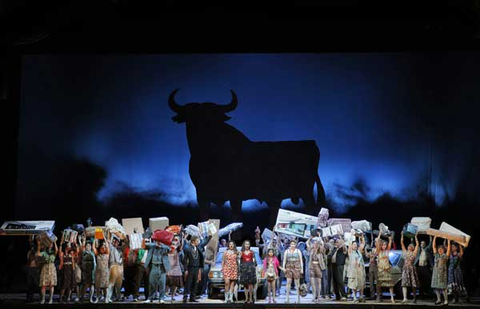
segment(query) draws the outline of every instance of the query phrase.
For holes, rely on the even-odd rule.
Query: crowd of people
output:
[[[121,301],[131,298],[135,301],[151,302],[156,299],[163,304],[169,296],[174,302],[175,296],[183,295],[183,302],[198,302],[207,291],[211,264],[205,261],[205,247],[212,236],[205,237],[191,236],[182,231],[169,246],[159,241],[143,241],[140,248],[130,250],[129,237],[121,238],[114,234],[103,234],[101,239],[91,238],[81,235],[73,242],[61,239],[45,247],[39,236],[32,236],[30,240],[31,248],[27,256],[27,301],[33,301],[34,294],[40,293],[41,305],[46,302],[46,291],[50,291],[48,303],[53,303],[53,295],[59,286],[59,302],[82,302],[88,299],[91,303]],[[268,287],[268,303],[275,303],[285,278],[285,302],[289,304],[292,286],[296,291],[296,303],[301,302],[301,297],[311,292],[313,303],[325,300],[347,301],[350,295],[354,303],[365,302],[364,289],[368,278],[371,300],[382,301],[383,290],[389,292],[391,302],[395,304],[390,251],[396,247],[391,235],[382,235],[381,231],[376,238],[363,234],[358,234],[355,239],[346,241],[342,236],[328,237],[312,236],[304,242],[274,233],[272,238],[264,241],[256,237],[254,245],[258,247],[262,260],[257,260],[249,239],[242,242],[240,251],[230,236],[219,241],[219,247],[226,247],[220,264],[225,284],[224,301],[231,304],[237,286],[241,285],[245,292],[245,303],[254,303],[256,299],[254,286],[260,280],[264,280]],[[404,304],[412,294],[414,304],[417,300],[417,291],[420,298],[430,298],[433,293],[436,297],[435,304],[448,304],[450,295],[452,302],[458,302],[466,293],[462,275],[461,264],[464,248],[458,244],[446,239],[438,246],[436,237],[419,241],[416,234],[407,245],[402,231],[401,237],[402,265],[401,285]],[[261,275],[256,271],[259,264],[263,266]]]

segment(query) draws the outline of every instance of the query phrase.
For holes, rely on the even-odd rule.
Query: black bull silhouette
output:
[[[219,105],[211,102],[180,105],[175,102],[175,95],[179,89],[175,89],[170,95],[168,105],[177,115],[172,118],[176,123],[186,123],[187,139],[191,156],[189,164],[189,173],[196,190],[197,200],[200,210],[200,220],[207,220],[210,216],[210,204],[223,205],[226,201],[230,201],[233,220],[241,220],[241,213],[242,201],[250,199],[256,199],[260,202],[266,202],[270,209],[269,225],[273,227],[282,199],[290,198],[294,204],[298,204],[300,197],[306,206],[306,212],[312,214],[319,211],[319,207],[325,203],[325,193],[318,174],[318,167],[320,156],[320,152],[314,140],[271,142],[252,142],[242,132],[224,122],[232,118],[225,114],[232,111],[238,106],[238,100],[236,94],[231,89],[232,101],[227,105]],[[317,204],[313,195],[315,183],[317,187]]]

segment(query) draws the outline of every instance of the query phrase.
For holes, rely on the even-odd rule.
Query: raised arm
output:
[[[406,251],[407,251],[404,244],[404,233],[402,229],[401,236],[401,248],[404,254]]]
[[[436,235],[433,239],[433,241],[431,241],[432,249],[433,249],[433,253],[435,254],[437,253],[436,240],[437,236]]]
[[[284,253],[282,266],[285,270],[286,263],[286,259],[287,253],[288,252],[286,249]]]
[[[460,257],[462,257],[464,252],[463,247],[462,245],[458,244],[460,252],[458,255]]]
[[[365,243],[365,239],[364,235],[361,235],[360,238],[360,242],[359,251],[362,252],[364,251],[366,241]]]
[[[448,239],[447,244],[448,244],[447,247],[447,256],[449,257],[451,253],[451,241],[452,240]]]
[[[414,255],[416,256],[418,254],[419,248],[418,234],[419,233],[415,234],[415,244]]]
[[[55,241],[54,244],[54,251],[55,257],[58,253],[58,250],[57,241]]]
[[[300,255],[300,264],[301,264],[300,268],[302,275],[303,273],[303,268],[304,270],[303,265],[303,260],[302,255],[299,249],[297,249]]]
[[[391,250],[392,244],[392,240],[393,242],[392,237],[392,236],[387,237],[389,238],[389,240],[387,248],[388,251]]]
[[[95,237],[94,242],[92,246],[93,251],[95,256],[99,255],[98,254],[97,245],[98,247],[98,241]]]
[[[379,235],[377,237],[375,241],[375,245],[377,249],[378,247],[378,250],[381,250],[380,241],[382,232],[380,231],[379,230]]]
[[[311,244],[312,236],[310,236],[310,238],[306,241],[306,245],[307,251],[310,251],[311,249]]]

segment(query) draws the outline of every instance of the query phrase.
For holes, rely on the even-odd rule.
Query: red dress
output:
[[[233,280],[237,280],[238,276],[237,258],[237,254],[234,251],[230,250],[226,250],[224,254],[224,262],[223,266],[222,271],[224,278],[225,279]]]

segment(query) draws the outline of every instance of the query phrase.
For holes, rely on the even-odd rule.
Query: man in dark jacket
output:
[[[187,244],[184,248],[184,256],[183,263],[186,277],[183,298],[183,302],[186,303],[189,295],[190,297],[189,302],[198,302],[195,298],[198,282],[201,281],[202,271],[204,267],[204,258],[203,253],[198,247],[200,243],[200,239],[196,236],[192,236],[190,240],[190,244]]]
[[[420,285],[419,294],[420,297],[424,297],[427,294],[429,294],[429,290],[431,283],[431,275],[433,268],[434,264],[434,260],[432,248],[432,236],[430,236],[430,241],[428,246],[424,240],[421,241],[420,246],[415,262],[416,267]]]
[[[336,300],[346,300],[346,295],[344,283],[344,275],[343,277],[347,250],[343,239],[337,239],[335,242],[334,248],[329,254],[331,258],[332,271],[333,287],[336,298]]]

